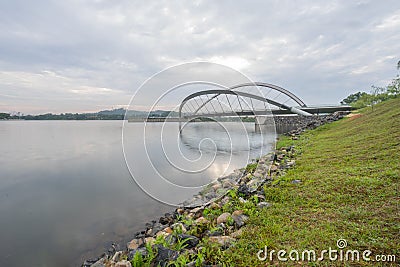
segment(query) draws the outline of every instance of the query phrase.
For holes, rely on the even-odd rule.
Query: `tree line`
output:
[[[347,104],[352,106],[356,108],[361,108],[374,105],[380,102],[385,101],[389,99],[396,98],[400,96],[400,78],[398,74],[397,77],[392,80],[388,85],[384,87],[372,86],[370,93],[364,92],[359,92],[351,94],[340,102],[342,104]],[[397,69],[400,70],[400,60],[397,65]]]
[[[110,114],[88,113],[72,113],[54,114],[50,113],[38,115],[11,115],[7,113],[0,113],[0,119],[7,120],[14,120],[18,119],[25,120],[123,120],[125,115],[115,114]]]

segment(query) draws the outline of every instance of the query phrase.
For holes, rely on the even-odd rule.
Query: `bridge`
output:
[[[253,83],[245,83],[236,85],[229,88],[217,89],[212,89],[196,92],[184,98],[179,107],[179,117],[180,121],[189,121],[198,118],[221,117],[234,117],[256,116],[281,115],[293,114],[303,116],[310,116],[331,113],[338,111],[349,111],[353,108],[347,105],[315,106],[308,106],[298,97],[289,91],[281,87],[272,84],[259,82]]]

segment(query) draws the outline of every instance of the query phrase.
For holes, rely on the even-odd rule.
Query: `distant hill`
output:
[[[118,108],[120,109],[105,110],[97,112],[97,114],[108,115],[125,115],[126,109],[122,108]]]
[[[178,117],[178,112],[175,112],[163,110],[159,110],[151,111],[150,113],[146,111],[128,110],[127,115],[127,117],[144,118],[149,117],[147,116],[154,117],[165,117],[169,116]],[[97,112],[97,114],[106,115],[124,115],[125,117],[126,109],[122,108],[118,108],[120,109],[106,110],[105,110]]]

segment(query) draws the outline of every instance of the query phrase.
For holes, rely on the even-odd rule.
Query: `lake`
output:
[[[129,123],[121,121],[0,121],[0,238],[0,266],[79,266],[84,259],[97,256],[114,242],[123,245],[134,236],[135,232],[144,228],[145,223],[173,210],[175,205],[191,197],[205,185],[217,178],[228,174],[235,169],[243,167],[252,159],[271,151],[275,138],[275,131],[257,132],[253,123],[218,123],[208,122],[190,123],[180,132],[178,123]]]

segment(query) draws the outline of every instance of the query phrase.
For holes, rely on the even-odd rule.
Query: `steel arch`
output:
[[[267,98],[261,96],[239,91],[235,90],[244,87],[253,86],[257,86],[270,88],[284,94],[294,101],[302,107],[306,107],[306,104],[302,100],[292,93],[285,89],[281,87],[272,84],[259,82],[255,82],[253,83],[245,83],[236,85],[231,87],[227,89],[221,89],[207,90],[196,92],[184,98],[181,103],[179,109],[179,118],[182,118],[182,109],[185,104],[191,99],[193,99],[198,96],[205,95],[209,95],[214,94],[214,96],[210,98],[202,104],[195,110],[194,115],[190,116],[192,117],[196,115],[198,111],[211,101],[222,94],[229,95],[235,95],[266,102],[275,106],[288,110],[293,111],[296,113],[300,114],[302,111],[294,107],[290,107],[286,105]],[[302,115],[311,115],[304,111]]]
[[[228,89],[232,90],[237,89],[243,87],[253,86],[257,86],[269,88],[273,89],[282,93],[288,96],[292,99],[302,107],[306,107],[306,104],[298,97],[289,91],[283,88],[276,85],[271,84],[267,83],[259,82],[256,82],[252,83],[245,83],[233,86]]]

